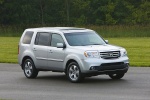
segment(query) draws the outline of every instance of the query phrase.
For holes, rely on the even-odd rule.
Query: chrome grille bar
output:
[[[100,57],[104,59],[110,59],[119,58],[120,56],[120,51],[110,51],[106,52],[100,52]]]

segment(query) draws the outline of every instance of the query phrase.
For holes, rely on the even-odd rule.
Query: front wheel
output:
[[[109,77],[113,79],[120,79],[126,74],[124,73],[120,73],[118,74],[109,74]]]
[[[72,62],[68,65],[67,70],[67,76],[70,81],[74,83],[81,82],[83,79],[84,81],[84,78],[80,70],[79,66],[76,62]]]
[[[38,74],[38,73],[37,69],[36,69],[34,64],[32,60],[30,59],[26,59],[23,65],[23,67],[24,73],[27,78],[36,78]]]

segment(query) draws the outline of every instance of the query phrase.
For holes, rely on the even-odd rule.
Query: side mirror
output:
[[[105,40],[106,44],[108,44],[110,42],[107,40]]]
[[[66,45],[63,43],[57,43],[57,48],[66,48]]]

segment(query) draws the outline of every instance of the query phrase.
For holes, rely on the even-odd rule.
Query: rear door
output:
[[[37,68],[46,69],[48,66],[48,60],[47,62],[48,56],[48,50],[47,52],[48,48],[48,47],[50,43],[50,35],[51,37],[50,33],[44,32],[38,32],[36,37],[35,44],[33,47],[34,54],[36,58],[36,66]]]

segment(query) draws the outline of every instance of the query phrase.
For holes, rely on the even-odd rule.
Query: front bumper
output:
[[[90,69],[91,70],[104,71],[109,70],[107,71],[111,70],[115,70],[124,69],[128,67],[128,64],[127,64],[123,62],[118,62],[114,63],[104,63],[99,66],[91,66]]]
[[[94,76],[104,74],[108,75],[111,74],[117,74],[122,73],[120,74],[125,73],[128,71],[129,67],[130,66],[126,67],[122,69],[118,69],[110,70],[96,71],[97,70],[93,71],[87,71],[82,74],[85,76]]]
[[[115,73],[113,74],[122,73],[126,73],[128,71],[129,65],[128,57],[121,57],[123,58],[115,59],[108,60],[100,59],[91,59],[83,60],[82,68],[81,72],[85,74],[94,74],[92,75],[96,74],[94,75],[103,74],[111,74]]]

